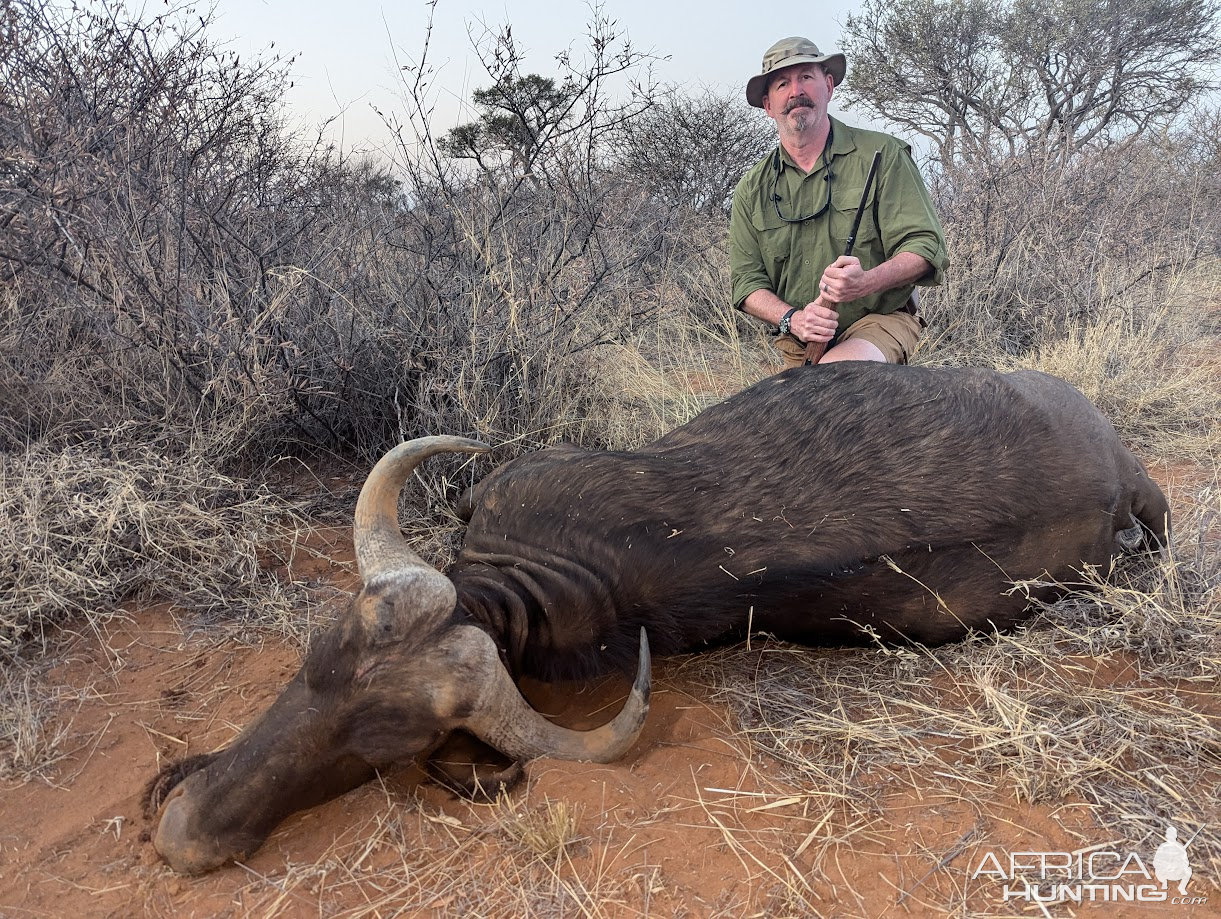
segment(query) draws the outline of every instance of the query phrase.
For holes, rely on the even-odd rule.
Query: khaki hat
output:
[[[816,45],[807,39],[799,37],[781,39],[768,49],[763,58],[761,73],[751,78],[746,86],[746,99],[751,106],[762,107],[770,74],[779,69],[801,63],[820,63],[832,77],[834,85],[838,86],[845,76],[846,68],[846,57],[841,53],[822,54]]]

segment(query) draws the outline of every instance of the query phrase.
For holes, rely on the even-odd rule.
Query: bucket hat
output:
[[[832,77],[834,85],[838,86],[845,76],[846,68],[846,57],[840,53],[823,54],[813,42],[801,37],[790,37],[778,41],[769,48],[763,58],[761,73],[751,78],[746,86],[746,97],[749,105],[761,108],[769,79],[772,73],[782,68],[801,63],[820,63]]]

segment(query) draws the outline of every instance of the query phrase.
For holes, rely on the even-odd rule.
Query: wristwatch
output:
[[[788,310],[781,319],[778,324],[778,335],[786,335],[790,334],[791,319],[794,314],[801,309],[796,307]]]

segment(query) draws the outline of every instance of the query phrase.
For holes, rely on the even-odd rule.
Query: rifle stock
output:
[[[881,150],[877,150],[874,155],[867,176],[863,192],[855,214],[851,230],[846,242],[844,256],[851,256],[861,222],[881,156]],[[811,342],[806,344],[804,359],[804,365],[817,364],[826,352],[829,342]]]

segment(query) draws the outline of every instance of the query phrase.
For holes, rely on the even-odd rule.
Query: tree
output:
[[[866,0],[861,12],[846,19],[843,44],[853,69],[843,89],[848,104],[930,139],[945,164],[987,153],[1013,154],[1036,146],[1066,158],[1078,150],[1136,136],[1173,120],[1211,86],[1207,73],[1221,49],[1217,33],[1218,0],[1010,0],[996,4],[988,0]]]
[[[452,157],[473,160],[484,170],[492,170],[497,154],[508,154],[511,172],[520,175],[527,170],[537,154],[541,143],[550,133],[560,130],[573,114],[566,104],[575,90],[568,82],[558,88],[553,79],[534,74],[519,76],[509,72],[491,88],[474,90],[473,102],[480,115],[477,121],[457,126],[441,139],[440,144],[443,152]]]
[[[618,166],[668,207],[685,207],[697,212],[727,214],[733,191],[742,174],[777,144],[773,123],[746,105],[740,94],[720,94],[707,89],[694,96],[672,87],[653,108],[625,125],[614,145]]]
[[[479,120],[458,126],[438,140],[437,151],[450,158],[474,160],[486,175],[521,180],[551,158],[596,160],[607,138],[653,105],[653,83],[632,81],[624,94],[612,92],[612,82],[636,70],[653,56],[637,52],[597,5],[589,27],[590,57],[578,63],[568,51],[556,55],[561,80],[520,72],[525,57],[508,24],[497,31],[486,29],[474,42],[474,48],[493,85],[475,91],[472,96]]]

